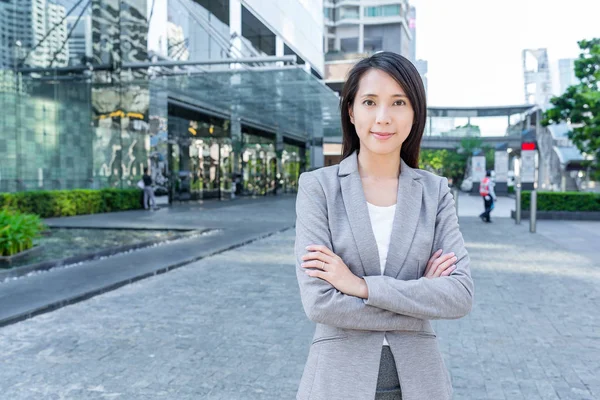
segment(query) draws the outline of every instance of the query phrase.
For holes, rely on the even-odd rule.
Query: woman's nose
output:
[[[381,107],[377,112],[376,119],[376,123],[379,124],[390,124],[391,120],[388,112],[386,107]]]

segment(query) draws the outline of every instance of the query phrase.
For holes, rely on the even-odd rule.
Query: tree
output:
[[[568,135],[578,149],[583,153],[593,156],[596,169],[596,176],[600,175],[597,167],[600,165],[600,37],[590,40],[582,40],[577,43],[582,51],[575,63],[575,75],[579,79],[579,83],[570,87],[560,96],[552,98],[550,102],[554,107],[546,111],[541,122],[544,126],[566,122],[572,125],[573,129]]]
[[[483,146],[482,139],[475,137],[462,138],[459,148],[455,150],[431,150],[425,149],[421,150],[420,157],[419,167],[449,179],[453,185],[460,185],[465,174],[469,158],[473,155],[474,151],[481,150],[485,152],[486,162],[488,169],[493,169],[494,159],[494,150],[488,146]]]

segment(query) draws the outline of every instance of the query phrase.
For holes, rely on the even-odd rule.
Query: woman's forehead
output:
[[[369,94],[379,96],[383,96],[406,95],[406,93],[402,87],[392,76],[385,72],[377,69],[372,69],[364,73],[359,82],[358,95],[364,96]]]

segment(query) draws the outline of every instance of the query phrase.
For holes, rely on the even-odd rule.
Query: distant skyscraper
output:
[[[84,64],[84,60],[92,58],[92,41],[91,16],[84,16],[77,22],[77,16],[71,16],[67,18],[67,27],[68,31],[72,31],[71,35],[68,41],[69,55],[69,65],[80,65]]]
[[[47,67],[54,57],[53,66],[67,66],[68,54],[67,46],[62,47],[67,35],[66,21],[61,21],[66,13],[65,7],[45,0],[15,0],[15,2],[0,1],[0,68],[12,68],[26,56],[25,65]],[[57,26],[43,42],[33,51],[34,47],[43,40],[48,31],[57,24]]]
[[[408,23],[409,29],[412,39],[410,43],[410,53],[408,57],[412,62],[416,62],[416,11],[415,7],[411,6],[409,10]]]
[[[349,69],[360,59],[380,51],[392,51],[402,55],[414,62],[415,52],[410,24],[410,13],[408,0],[391,1],[387,0],[359,0],[350,2],[343,0],[324,0],[324,19],[325,23],[324,40],[325,64],[325,78],[328,85],[334,90],[339,91]]]
[[[427,76],[428,68],[428,62],[425,60],[416,60],[414,63],[423,81],[424,87],[427,94],[428,92],[428,80]]]
[[[578,83],[578,79],[575,75],[575,71],[574,64],[575,59],[558,59],[559,67],[559,76],[560,94],[564,93],[568,87],[574,85]]]
[[[525,49],[522,53],[523,64],[525,100],[527,104],[536,104],[542,106],[547,106],[552,95],[551,79],[547,53],[547,49],[542,48],[540,49]]]
[[[67,39],[67,26],[65,18],[66,14],[66,8],[63,6],[48,2],[46,10],[46,29],[45,34],[53,28],[56,27],[44,41],[44,45],[47,50],[47,55],[46,66],[67,66],[69,58],[68,49],[68,43],[65,43]]]

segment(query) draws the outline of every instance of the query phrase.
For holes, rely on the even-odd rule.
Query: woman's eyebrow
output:
[[[379,97],[375,94],[368,93],[361,96],[362,97]],[[408,97],[404,94],[400,94],[395,94],[390,97],[395,97],[406,98]]]

